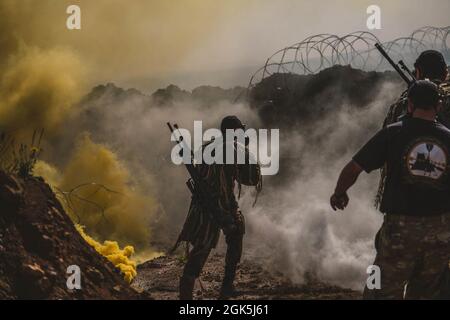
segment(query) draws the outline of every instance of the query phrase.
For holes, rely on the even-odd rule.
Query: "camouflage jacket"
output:
[[[231,223],[237,224],[242,223],[235,192],[235,188],[237,183],[239,196],[240,195],[241,185],[254,186],[258,194],[262,187],[262,180],[260,166],[259,164],[250,164],[214,164],[210,165],[204,164],[197,165],[197,169],[203,179],[205,179],[212,193],[218,195],[217,200],[217,204],[223,215],[229,215]],[[211,248],[216,246],[220,233],[221,226],[212,218],[210,213],[205,211],[195,193],[192,198],[187,217],[174,249],[182,242],[187,242],[195,246],[202,246],[206,248]],[[247,156],[251,156],[247,147],[242,147]],[[206,146],[205,144],[202,149]]]
[[[389,107],[389,110],[384,121],[383,126],[384,127],[391,124],[401,120],[403,117],[408,116],[408,112],[407,108],[408,106],[408,102],[407,95],[408,91],[406,89],[402,94],[398,100],[394,104]],[[443,106],[442,110],[438,113],[438,121],[450,129],[450,80],[445,82],[433,81],[439,85],[443,102]]]

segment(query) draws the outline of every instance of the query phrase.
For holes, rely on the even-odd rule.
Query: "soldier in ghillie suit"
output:
[[[356,181],[362,171],[370,172],[386,165],[386,181],[380,209],[385,215],[383,224],[378,234],[377,245],[377,253],[374,264],[381,269],[381,288],[372,290],[365,288],[364,299],[422,299],[443,298],[442,278],[448,268],[450,252],[450,130],[436,120],[442,104],[438,85],[428,80],[419,80],[412,85],[408,92],[408,111],[410,116],[403,119],[382,129],[357,153],[341,172],[335,191],[330,200],[333,209],[344,209],[349,201],[347,191]]]
[[[240,196],[241,185],[255,186],[258,193],[262,188],[262,179],[259,165],[248,161],[252,156],[247,147],[236,141],[226,141],[226,130],[246,129],[237,117],[229,116],[222,119],[221,129],[224,139],[222,156],[226,159],[226,146],[231,144],[236,158],[238,152],[245,152],[245,164],[222,164],[200,164],[195,167],[206,183],[213,197],[220,212],[221,218],[217,219],[206,210],[194,192],[186,221],[174,249],[178,247],[181,242],[186,242],[194,247],[188,252],[187,259],[180,282],[179,297],[183,300],[189,300],[193,298],[193,290],[195,281],[199,276],[211,250],[217,246],[221,229],[224,233],[227,246],[224,277],[220,293],[220,299],[226,299],[236,294],[233,284],[238,264],[242,256],[243,237],[245,230],[244,217],[239,209],[235,193],[236,182]],[[206,148],[205,144],[201,151]]]

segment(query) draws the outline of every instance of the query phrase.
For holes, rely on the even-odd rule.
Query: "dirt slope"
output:
[[[127,299],[144,297],[130,287],[112,264],[86,243],[75,229],[72,222],[63,209],[48,185],[38,178],[32,178],[22,179],[0,172],[0,299]],[[71,265],[78,265],[81,270],[81,290],[68,290],[66,283],[68,275],[66,268]]]

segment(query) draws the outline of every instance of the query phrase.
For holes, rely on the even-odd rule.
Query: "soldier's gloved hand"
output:
[[[330,200],[330,204],[333,210],[336,211],[337,209],[342,210],[344,210],[348,204],[349,202],[349,198],[347,194],[348,193],[338,194],[334,193],[331,197]]]
[[[221,223],[221,227],[224,233],[226,234],[235,231],[236,227],[235,222],[232,216],[230,215],[225,215],[222,219]]]
[[[232,234],[237,232],[237,227],[235,225],[231,224],[231,225],[224,226],[222,229],[224,234],[227,235]]]

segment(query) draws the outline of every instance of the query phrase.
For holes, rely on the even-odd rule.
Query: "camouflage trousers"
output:
[[[225,261],[225,271],[224,280],[233,281],[235,276],[236,270],[242,256],[243,238],[245,231],[245,224],[243,215],[239,212],[238,213],[232,228],[223,229],[227,246]],[[208,246],[195,245],[189,253],[188,258],[183,271],[183,276],[187,277],[198,278],[206,262],[212,248]]]
[[[381,274],[381,289],[369,289],[365,286],[364,299],[438,299],[443,298],[443,292],[446,288],[445,281],[449,274],[450,240],[450,213],[441,216],[423,217],[415,217],[396,215],[386,215],[376,240],[377,253],[374,264],[380,268]]]

